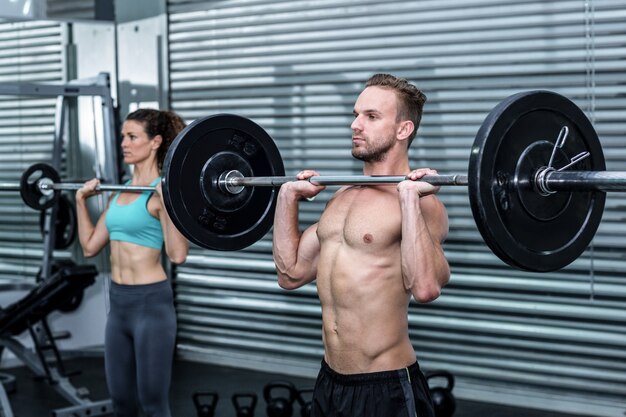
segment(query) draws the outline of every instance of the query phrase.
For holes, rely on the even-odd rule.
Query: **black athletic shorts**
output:
[[[434,411],[427,383],[424,376],[420,370],[417,362],[404,369],[370,373],[342,375],[332,370],[323,359],[322,364],[315,385],[312,400],[312,417],[435,417]]]

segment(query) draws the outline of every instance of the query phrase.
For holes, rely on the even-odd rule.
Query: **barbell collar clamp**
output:
[[[229,170],[231,171],[226,171],[221,174],[218,179],[218,186],[223,192],[228,193],[235,195],[240,193],[244,190],[245,186],[241,184],[236,184],[236,179],[244,178],[243,174],[237,170]]]
[[[51,196],[55,192],[54,187],[55,183],[50,178],[44,177],[37,181],[37,186],[43,195],[47,196]]]
[[[535,174],[534,179],[533,186],[534,184],[534,189],[539,195],[546,197],[557,192],[551,189],[550,189],[547,183],[547,174],[557,171],[549,165],[549,166],[538,169]]]

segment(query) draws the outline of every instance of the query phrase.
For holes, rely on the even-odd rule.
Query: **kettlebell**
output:
[[[265,400],[267,404],[266,411],[268,417],[291,417],[293,412],[293,404],[296,398],[297,392],[296,388],[291,382],[285,381],[274,381],[265,385],[263,392]],[[279,390],[286,390],[288,395],[287,397],[279,396],[274,393]]]
[[[302,389],[297,391],[297,400],[300,405],[300,417],[311,417],[312,400],[310,398],[307,402],[302,394],[311,394],[315,390],[311,389]]]
[[[217,393],[211,392],[197,392],[192,395],[193,401],[195,405],[197,412],[197,417],[214,417],[215,410],[219,397]]]
[[[456,407],[455,399],[452,393],[454,385],[454,378],[452,373],[442,370],[433,371],[427,372],[425,376],[427,381],[436,378],[445,378],[446,382],[445,386],[440,386],[430,387],[429,383],[429,389],[434,407],[436,417],[450,417],[454,414]]]
[[[236,417],[253,417],[257,401],[257,395],[253,393],[236,393],[232,395],[232,402],[236,411]],[[247,404],[242,402],[243,399],[247,400]]]

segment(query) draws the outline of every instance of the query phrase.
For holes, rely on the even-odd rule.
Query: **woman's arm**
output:
[[[155,194],[153,199],[157,202],[158,217],[161,223],[164,237],[165,247],[166,254],[172,263],[176,264],[180,264],[184,263],[188,254],[189,245],[187,240],[174,225],[165,208],[161,187],[161,183],[158,183],[155,189]]]
[[[99,179],[94,179],[85,183],[83,187],[76,192],[76,199],[77,221],[78,233],[79,241],[85,257],[92,257],[98,254],[109,242],[109,234],[105,224],[105,219],[108,208],[108,203],[106,209],[100,216],[98,221],[94,227],[87,208],[87,199],[97,193],[95,189],[99,183]]]

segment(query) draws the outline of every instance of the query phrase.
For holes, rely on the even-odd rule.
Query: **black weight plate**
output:
[[[248,176],[285,176],[282,159],[274,142],[264,129],[245,117],[228,114],[220,114],[195,120],[180,133],[170,147],[164,161],[162,183],[165,206],[174,224],[183,235],[192,242],[204,248],[219,250],[238,250],[249,246],[263,237],[272,227],[278,189],[273,187],[255,187],[250,190],[245,190],[242,196],[224,194],[217,198],[215,186],[219,176],[214,173],[217,166],[225,171],[238,170]],[[218,154],[230,156],[226,158],[219,158],[219,163],[208,162]]]
[[[77,223],[75,208],[71,201],[64,195],[60,195],[57,206],[55,222],[54,221],[55,233],[55,238],[54,249],[60,250],[68,248],[74,241],[76,236]],[[40,211],[39,224],[42,235],[44,235],[44,230],[46,214],[46,211]]]
[[[551,91],[530,91],[512,95],[496,106],[487,117],[479,130],[472,148],[469,164],[469,197],[475,221],[484,240],[493,252],[506,263],[519,269],[538,272],[553,271],[567,266],[581,255],[588,246],[596,232],[602,217],[605,200],[604,192],[560,192],[546,196],[540,195],[534,188],[534,174],[539,168],[547,166],[553,146],[563,125],[569,127],[569,134],[562,148],[557,151],[553,166],[557,169],[566,165],[570,158],[584,151],[590,152],[590,156],[568,169],[588,171],[604,171],[605,167],[603,152],[596,132],[582,110],[567,98]]]
[[[48,179],[53,183],[60,183],[60,177],[56,170],[50,165],[42,163],[37,163],[32,165],[23,172],[20,181],[20,193],[22,198],[26,205],[36,210],[44,210],[54,205],[59,196],[59,192],[51,192],[46,196],[39,188],[38,181]]]

